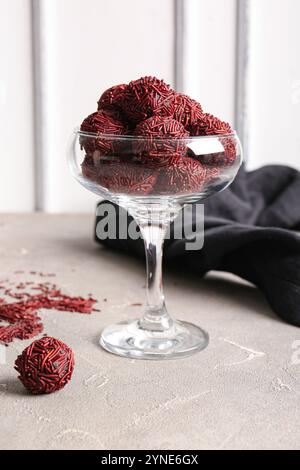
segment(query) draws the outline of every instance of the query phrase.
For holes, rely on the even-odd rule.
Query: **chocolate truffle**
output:
[[[98,101],[98,110],[102,109],[119,108],[121,109],[122,105],[122,101],[124,98],[125,93],[126,95],[126,90],[128,89],[128,85],[124,84],[120,84],[122,85],[117,85],[112,87],[108,89],[103,93]]]
[[[235,140],[229,137],[227,138],[221,138],[219,139],[222,144],[224,148],[224,152],[223,156],[225,165],[230,165],[234,163],[236,159],[237,154],[236,153],[236,144]]]
[[[134,152],[139,153],[146,153],[149,157],[157,156],[161,157],[172,154],[184,154],[186,149],[185,141],[181,140],[189,136],[189,132],[185,130],[182,124],[170,117],[153,116],[136,126],[134,133],[137,136],[142,136],[147,138],[134,141],[133,148]]]
[[[144,77],[130,82],[122,100],[122,109],[125,115],[132,123],[136,124],[154,115],[166,116],[170,116],[173,114],[174,94],[173,90],[162,80],[160,80],[155,77]]]
[[[194,125],[195,125],[197,121],[201,116],[203,112],[200,104],[186,95],[181,93],[175,93],[174,109],[173,118],[179,122],[188,130]]]
[[[208,113],[203,113],[197,120],[195,123],[190,126],[190,135],[193,136],[213,135],[224,134],[231,134],[232,130],[229,124]]]
[[[88,133],[111,135],[122,135],[126,134],[128,130],[122,122],[112,117],[109,111],[101,110],[90,114],[81,124],[81,131]],[[108,154],[114,152],[114,139],[106,138],[97,138],[85,136],[80,136],[80,143],[87,153],[90,154],[99,149],[102,155]]]
[[[183,157],[168,167],[165,171],[161,172],[157,182],[157,193],[163,194],[163,193],[176,195],[188,193],[199,192],[201,191],[206,181],[206,168],[200,162],[189,157]]]
[[[146,195],[150,194],[156,182],[157,172],[152,168],[145,167],[139,162],[135,162],[132,158],[131,162],[128,156],[128,161],[125,163],[122,158],[114,157],[108,161],[104,160],[100,160],[97,166],[91,164],[90,160],[86,158],[82,165],[82,172],[85,177],[98,184],[109,191],[122,194],[139,195]]]
[[[221,152],[214,153],[201,155],[200,159],[202,163],[211,168],[216,167],[214,168],[219,168],[231,165],[235,162],[236,158],[236,145],[234,139],[227,137],[219,137],[219,141],[222,145],[224,150]]]
[[[48,394],[62,389],[70,380],[74,369],[74,355],[72,350],[64,343],[52,337],[44,337],[35,341],[22,352],[18,357],[15,363],[15,368],[20,375],[18,377],[26,389],[33,394]]]

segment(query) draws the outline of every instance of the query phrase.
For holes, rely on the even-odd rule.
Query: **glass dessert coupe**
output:
[[[81,185],[100,196],[125,208],[135,220],[140,228],[145,244],[147,272],[147,304],[143,317],[134,321],[128,321],[108,326],[102,331],[100,342],[103,348],[112,353],[133,358],[150,359],[170,359],[188,356],[205,348],[208,343],[208,334],[199,327],[188,322],[172,320],[166,308],[162,286],[162,259],[164,239],[169,223],[173,221],[185,205],[203,200],[223,190],[231,184],[237,173],[242,160],[242,148],[237,134],[217,135],[182,138],[162,138],[92,134],[76,130],[73,134],[69,151],[69,163],[71,171]]]

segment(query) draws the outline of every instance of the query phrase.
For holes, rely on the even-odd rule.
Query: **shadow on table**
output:
[[[28,391],[24,388],[20,381],[16,378],[8,377],[10,378],[1,377],[1,380],[0,397],[7,394],[12,395],[23,396],[28,395]]]
[[[164,267],[164,278],[167,290],[170,284],[184,289],[184,295],[189,295],[189,292],[193,293],[198,292],[201,299],[201,295],[211,296],[220,301],[220,304],[227,300],[246,308],[248,314],[249,310],[282,323],[282,321],[274,314],[261,291],[253,285],[232,274],[219,272],[211,272],[203,278],[200,278],[196,275],[187,271],[182,272],[182,269],[176,267],[176,263],[172,262],[172,264]],[[88,240],[83,237],[76,239],[72,239],[68,241],[68,249],[73,250],[79,250],[89,256],[96,256],[103,259],[111,264],[111,268],[117,272],[118,268],[135,269],[144,269],[144,260],[133,256],[125,252],[117,251],[107,247],[101,246],[92,240]],[[145,278],[141,277],[141,283],[143,284]],[[241,309],[241,316],[244,311]]]
[[[168,298],[167,290],[170,285],[183,289],[183,296],[188,296],[197,292],[201,301],[201,295],[210,296],[221,303],[220,305],[226,301],[245,307],[245,314],[249,315],[249,309],[255,314],[262,315],[275,321],[283,323],[273,312],[263,294],[255,285],[251,284],[235,275],[228,273],[212,271],[203,278],[201,278],[191,272],[183,271],[173,262],[172,265],[164,266],[164,279],[166,287],[166,293]],[[99,258],[104,258],[111,263],[113,269],[117,270],[120,265],[123,266],[127,264],[130,269],[143,269],[144,263],[143,259],[134,258],[130,255],[122,252],[117,252],[107,248],[99,248]],[[140,278],[143,284],[144,278]],[[243,314],[243,308],[239,314]]]
[[[211,272],[201,279],[196,276],[189,273],[186,280],[186,274],[183,283],[186,289],[198,289],[200,296],[202,293],[218,299],[221,305],[226,300],[246,308],[247,312],[245,313],[248,315],[250,309],[254,313],[259,314],[279,322],[283,321],[279,319],[272,310],[262,292],[255,286],[250,284],[236,276],[227,273]],[[243,315],[243,309],[239,314]]]

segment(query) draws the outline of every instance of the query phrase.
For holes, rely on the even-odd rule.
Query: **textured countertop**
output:
[[[108,323],[140,315],[142,307],[130,305],[144,302],[144,266],[138,261],[99,247],[92,240],[93,217],[89,216],[32,214],[34,215],[4,215],[0,217],[1,278],[14,279],[16,270],[51,272],[56,273],[55,283],[70,295],[86,295],[91,292],[99,300],[98,307],[102,310],[89,315],[42,310],[45,332],[64,341],[75,350],[76,366],[72,381],[60,392],[46,396],[32,396],[26,393],[16,376],[13,366],[16,356],[32,341],[16,341],[3,351],[0,363],[0,449],[245,449],[300,448],[299,409],[300,354],[292,347],[300,349],[300,331],[295,327],[284,324],[274,316],[261,294],[253,287],[231,276],[213,274],[200,282],[197,278],[165,272],[165,292],[169,312],[178,318],[197,323],[209,332],[210,343],[207,349],[189,358],[163,362],[132,360],[118,357],[105,352],[98,345],[100,330]]]

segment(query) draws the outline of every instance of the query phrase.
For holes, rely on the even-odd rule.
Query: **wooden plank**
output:
[[[184,33],[183,56],[183,85],[184,91],[202,103],[204,110],[216,115],[234,125],[235,115],[236,56],[236,0],[188,0],[184,0]]]
[[[0,70],[0,106],[1,166],[0,211],[32,211],[34,207],[34,155],[33,132],[33,99],[31,33],[31,11],[30,0],[0,0],[1,15],[0,46],[1,65]]]
[[[40,0],[44,34],[42,72],[44,81],[43,106],[44,126],[43,130],[44,180],[43,209],[50,212],[77,211],[92,211],[97,198],[82,188],[72,179],[66,164],[66,147],[68,139],[73,129],[80,124],[83,118],[95,110],[98,97],[107,88],[117,83],[123,83],[144,75],[157,75],[174,85],[174,7],[173,0],[154,0],[122,2],[118,0],[90,0],[83,2],[79,0],[50,0]]]

